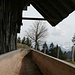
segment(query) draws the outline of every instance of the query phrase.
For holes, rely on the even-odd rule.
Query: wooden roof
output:
[[[71,12],[75,10],[75,0],[35,0],[35,2],[32,2],[32,4],[38,11],[43,17],[44,15],[45,20],[46,18],[48,22],[53,26],[57,25],[58,23],[68,16]]]
[[[75,10],[75,0],[12,0],[13,3],[14,1],[14,5],[13,6],[19,7],[18,8],[19,10],[25,8],[23,7],[27,8],[28,5],[31,4],[35,7],[38,12],[46,19],[47,19],[48,22],[53,26],[57,25],[58,23],[68,16],[71,12]],[[16,1],[16,5],[15,3]],[[17,3],[17,1],[18,1],[18,2]],[[17,5],[18,5],[19,6],[17,6]]]

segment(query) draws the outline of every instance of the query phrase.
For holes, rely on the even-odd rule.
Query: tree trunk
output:
[[[37,39],[35,42],[35,50],[37,50]]]

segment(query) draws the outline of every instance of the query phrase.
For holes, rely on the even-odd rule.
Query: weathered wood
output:
[[[52,26],[54,26],[64,19],[66,17],[73,11],[75,10],[75,1],[73,0],[0,0],[0,54],[11,51],[12,50],[16,49],[16,42],[17,32],[20,32],[20,28],[22,24],[22,19],[25,20],[23,19],[28,20],[46,20],[50,23],[51,23]],[[25,8],[23,7],[27,8],[28,4],[29,5],[32,4],[36,9],[44,18],[22,18],[22,10]]]

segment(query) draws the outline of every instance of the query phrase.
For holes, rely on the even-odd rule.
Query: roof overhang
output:
[[[72,12],[75,10],[75,0],[34,0],[34,2],[31,2],[31,3],[42,16],[46,19],[47,19],[48,22],[53,26],[55,26],[65,18]]]
[[[72,12],[75,10],[75,0],[12,0],[11,5],[12,3],[12,7],[14,7],[18,8],[18,10],[22,11],[25,6],[25,9],[27,9],[27,6],[30,4],[32,4],[41,15],[53,26],[55,26],[65,18]],[[17,10],[13,8],[13,12],[14,12]]]

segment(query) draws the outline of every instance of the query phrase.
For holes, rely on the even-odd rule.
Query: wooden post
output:
[[[57,58],[59,58],[60,48],[58,46],[57,53]]]
[[[73,46],[72,47],[72,62],[74,62],[75,56],[74,58],[75,54],[75,45]]]

